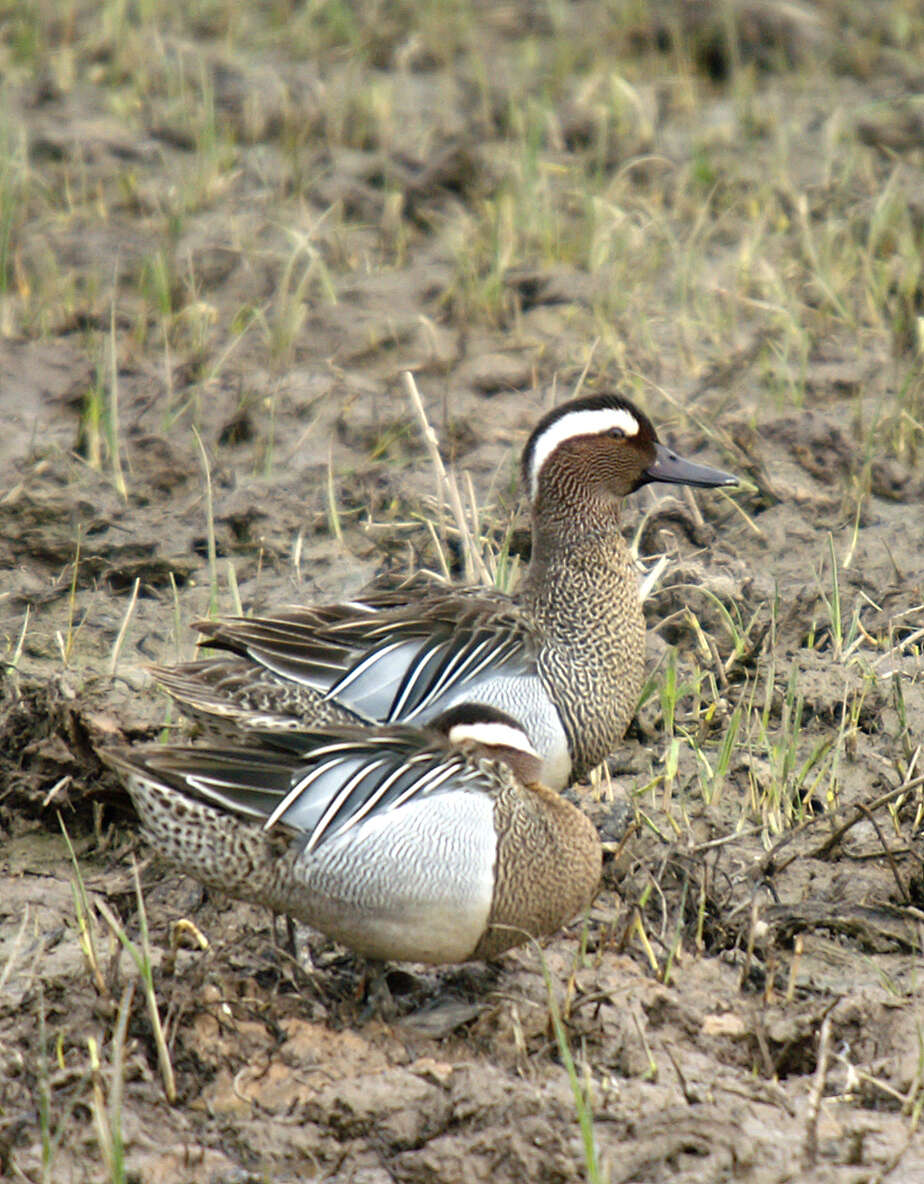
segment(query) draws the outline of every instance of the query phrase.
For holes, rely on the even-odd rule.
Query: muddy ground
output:
[[[924,286],[924,21],[913,2],[684,5],[391,4],[51,4],[8,4],[0,30],[0,1050],[0,1177],[19,1181],[478,1181],[924,1181],[924,804],[924,465]],[[515,951],[493,966],[391,972],[397,1020],[366,1015],[356,960],[319,936],[300,931],[294,961],[265,912],[217,897],[150,859],[123,794],[95,757],[99,745],[183,730],[144,674],[144,663],[192,656],[192,620],[210,612],[348,595],[379,574],[459,564],[459,549],[399,375],[412,367],[447,461],[469,476],[487,549],[529,557],[515,455],[540,412],[575,389],[617,389],[639,401],[678,449],[743,476],[732,496],[643,490],[626,509],[625,525],[646,563],[669,560],[647,602],[651,685],[608,774],[578,792],[609,846],[604,886],[590,916],[538,950]],[[142,981],[114,926],[141,948],[133,867],[138,867],[150,939],[153,989],[176,1085],[171,1103]]]

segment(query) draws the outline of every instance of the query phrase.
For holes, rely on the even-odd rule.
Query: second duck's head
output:
[[[518,781],[526,785],[539,783],[543,760],[531,743],[522,726],[503,711],[484,704],[465,702],[453,707],[431,721],[430,726],[444,735],[452,746],[461,750],[472,760],[486,759],[503,762],[511,768]]]
[[[605,503],[615,506],[621,498],[649,482],[656,481],[706,487],[738,485],[737,478],[722,471],[684,460],[660,442],[649,418],[627,400],[611,393],[581,397],[551,410],[536,424],[522,455],[522,480],[534,507],[577,506]]]

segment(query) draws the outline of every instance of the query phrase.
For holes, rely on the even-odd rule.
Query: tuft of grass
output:
[[[217,616],[219,609],[219,590],[217,568],[217,556],[212,489],[210,467],[207,452],[197,428],[193,425],[192,430],[199,450],[205,487],[207,546],[209,573],[209,601],[208,614],[212,617]]]
[[[31,617],[31,606],[27,604],[23,617],[23,622],[9,660],[2,663],[6,672],[12,692],[15,697],[19,697],[19,670]]]
[[[339,543],[343,544],[343,535],[333,475],[332,445],[328,451],[328,458],[326,488],[326,492],[328,527],[331,534]]]
[[[153,961],[146,912],[137,865],[132,859],[132,867],[141,940],[140,950],[131,940],[123,927],[104,900],[99,900],[96,905],[109,926],[135,964],[142,983],[157,1051],[159,1065],[166,1098],[172,1104],[177,1099],[175,1077],[159,1012],[153,977]]]
[[[104,900],[98,898],[94,904],[109,927],[136,965],[142,984],[149,1013],[165,1094],[171,1105],[176,1099],[175,1079],[158,1008],[153,977],[153,960],[146,912],[137,865],[133,859],[132,867],[141,940],[140,950],[131,940],[122,925]],[[101,970],[91,909],[84,882],[72,843],[60,813],[58,817],[74,872],[72,886],[81,946],[97,991],[104,998],[109,998],[109,990]],[[121,1153],[111,1139],[113,1127],[111,1121],[100,1137],[108,1163],[117,1163]],[[131,997],[127,990],[123,994],[116,1031],[124,1045],[124,1025],[121,1021],[123,1006],[126,1010],[130,1007]],[[94,1073],[100,1071],[95,1043],[91,1053],[91,1067]]]
[[[127,500],[127,488],[120,453],[118,338],[116,328],[116,277],[114,273],[109,330],[105,340],[105,357],[100,357],[93,382],[84,395],[81,412],[81,431],[82,449],[88,465],[95,471],[102,473],[107,460],[112,484],[122,499]]]
[[[269,318],[262,318],[267,330],[268,344],[271,358],[281,367],[291,364],[295,343],[308,315],[308,298],[314,287],[325,303],[334,306],[338,303],[335,286],[329,270],[319,250],[312,240],[312,235],[291,232],[292,245],[278,285]]]
[[[227,572],[228,586],[232,609],[232,613],[237,616],[243,616],[244,612],[235,567],[233,561],[229,559],[226,568]]]
[[[18,286],[23,295],[23,284],[17,281],[17,267],[15,249],[15,231],[27,208],[28,190],[27,142],[24,132],[14,136],[13,128],[4,119],[0,127],[0,303]]]
[[[58,812],[58,822],[65,840],[74,873],[72,884],[72,890],[81,948],[97,992],[104,998],[108,998],[109,992],[102,971],[97,948],[95,929],[89,900],[74,848],[61,815]]]
[[[700,756],[706,768],[708,779],[708,788],[704,793],[706,804],[714,807],[718,807],[737,743],[741,726],[744,706],[739,702],[735,707],[721,743],[714,770],[709,764],[701,750],[697,750],[697,755]]]
[[[45,1003],[43,986],[40,980],[38,990],[39,1030],[38,1065],[38,1105],[42,1152],[42,1174],[43,1184],[51,1179],[50,1173],[54,1157],[51,1130],[51,1095],[47,1048],[47,1035]]]
[[[109,1184],[126,1184],[127,1179],[122,1121],[122,1104],[124,1093],[125,1041],[135,983],[129,982],[124,989],[119,1006],[116,1024],[111,1042],[111,1055],[108,1100],[106,1094],[97,1042],[94,1036],[87,1037],[92,1089],[92,1101],[91,1106],[97,1138],[108,1178]]]
[[[115,275],[113,281],[113,296],[110,309],[109,359],[110,378],[108,402],[105,415],[107,445],[112,469],[112,478],[114,486],[122,499],[127,500],[127,488],[122,468],[119,441],[119,388],[116,325]]]
[[[56,631],[56,639],[63,664],[66,668],[70,663],[77,637],[82,627],[83,621],[75,625],[75,620],[77,612],[77,590],[79,574],[81,543],[81,527],[78,526],[68,599],[68,611],[66,632],[63,636],[60,631]]]
[[[41,1146],[41,1184],[55,1184],[61,1175],[56,1169],[56,1161],[59,1150],[69,1129],[71,1118],[84,1096],[84,1088],[90,1077],[89,1068],[83,1073],[63,1113],[58,1117],[57,1124],[53,1128],[51,1067],[49,1060],[47,1021],[44,984],[40,978],[37,986],[38,1026],[38,1061],[37,1074],[39,1127]],[[57,1068],[65,1068],[61,1048],[61,1037],[59,1033],[57,1048]]]
[[[420,425],[437,482],[440,503],[445,502],[449,504],[462,549],[465,578],[468,583],[476,580],[490,587],[493,581],[477,541],[477,522],[474,532],[467,519],[455,475],[447,471],[440,454],[437,437],[427,418],[423,403],[412,374],[408,371],[403,371],[402,378],[409,400]],[[443,559],[443,565],[448,573],[448,566]]]
[[[604,1177],[600,1168],[593,1114],[590,1080],[582,1081],[575,1064],[550,973],[540,947],[535,943],[546,988],[549,1014],[560,1057],[566,1070],[574,1101],[582,1142],[585,1168],[589,1184],[604,1184]]]

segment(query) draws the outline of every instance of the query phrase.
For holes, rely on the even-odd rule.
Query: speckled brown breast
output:
[[[596,829],[583,812],[557,794],[541,786],[519,787],[508,777],[508,785],[498,796],[495,806],[495,827],[498,837],[495,891],[487,930],[472,955],[472,959],[488,959],[528,940],[552,933],[585,910],[595,897],[601,876],[602,852]]]
[[[604,541],[596,538],[585,545],[570,548],[565,556],[553,556],[527,590],[530,611],[543,635],[539,664],[542,678],[561,715],[569,739],[572,756],[571,782],[581,780],[612,751],[622,736],[635,709],[643,681],[645,645],[645,624],[638,593],[638,576],[626,544],[617,530]]]

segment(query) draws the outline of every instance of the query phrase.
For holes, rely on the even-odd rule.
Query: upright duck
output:
[[[660,442],[649,419],[627,399],[604,393],[575,399],[548,412],[534,428],[522,454],[522,478],[532,510],[532,556],[526,576],[512,597],[483,588],[439,587],[427,592],[387,591],[344,604],[286,609],[267,617],[222,619],[196,623],[205,644],[231,653],[153,672],[157,679],[179,702],[215,727],[295,729],[334,722],[361,724],[425,724],[462,701],[486,704],[514,717],[542,759],[542,783],[558,789],[581,778],[606,757],[620,739],[635,708],[643,677],[645,636],[636,569],[619,526],[620,500],[649,481],[708,487],[737,485],[735,476],[684,460]]]

